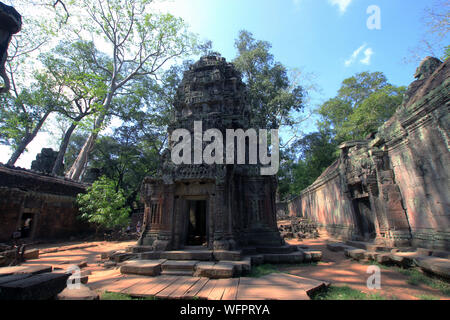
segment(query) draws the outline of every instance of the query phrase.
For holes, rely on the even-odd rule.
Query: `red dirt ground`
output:
[[[429,287],[423,284],[416,286],[407,283],[408,277],[398,272],[394,269],[385,269],[381,268],[381,290],[368,290],[366,283],[368,278],[371,274],[367,273],[368,264],[364,264],[345,257],[344,252],[333,252],[327,249],[326,244],[326,238],[320,238],[318,239],[306,239],[301,241],[295,240],[289,240],[289,244],[304,245],[308,246],[312,249],[322,251],[323,255],[322,261],[316,265],[310,265],[290,267],[283,267],[282,271],[287,271],[292,274],[329,282],[333,285],[342,286],[346,285],[354,289],[370,294],[377,293],[389,299],[412,300],[420,300],[419,295],[429,295],[437,297],[444,300],[450,300],[450,298],[445,296],[438,290]]]

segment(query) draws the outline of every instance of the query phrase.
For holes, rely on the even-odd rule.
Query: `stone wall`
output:
[[[0,242],[9,241],[13,233],[23,226],[26,219],[31,218],[29,240],[42,239],[68,238],[90,230],[88,225],[77,219],[78,213],[75,203],[76,195],[85,191],[85,185],[60,178],[48,176],[22,169],[6,167],[0,164]]]
[[[433,58],[428,58],[423,61],[416,74],[417,79],[410,86],[403,102],[393,117],[389,120],[368,140],[346,142],[340,146],[341,152],[340,158],[332,165],[309,187],[289,203],[289,215],[307,217],[315,221],[332,235],[350,239],[369,240],[390,245],[425,247],[450,250],[450,162],[449,143],[450,121],[449,111],[450,99],[450,72],[449,61],[443,63]]]

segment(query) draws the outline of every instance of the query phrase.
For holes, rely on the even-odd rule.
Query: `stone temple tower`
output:
[[[194,247],[202,247],[206,250],[238,250],[242,248],[279,247],[285,245],[277,228],[275,203],[276,187],[276,176],[261,176],[258,165],[217,164],[209,165],[201,163],[175,165],[171,159],[171,151],[175,142],[171,142],[164,154],[160,170],[156,176],[145,178],[142,184],[141,197],[145,204],[143,229],[138,245],[160,252],[174,250],[181,250]],[[250,115],[246,101],[246,89],[240,74],[231,63],[227,63],[224,58],[217,56],[204,56],[185,73],[175,99],[175,118],[168,130],[170,135],[177,129],[187,129],[191,135],[192,143],[195,139],[193,123],[201,121],[202,131],[214,128],[219,130],[225,139],[225,129],[248,129],[250,125]],[[246,140],[246,150],[248,159],[248,140]]]

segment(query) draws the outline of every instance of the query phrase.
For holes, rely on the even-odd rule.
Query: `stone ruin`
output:
[[[289,203],[289,211],[291,216],[308,218],[318,223],[321,228],[333,236],[354,240],[362,240],[390,246],[408,246],[450,250],[450,160],[449,143],[450,121],[449,109],[450,103],[450,61],[442,62],[435,58],[428,57],[422,62],[415,75],[417,79],[409,86],[403,102],[392,118],[388,121],[366,140],[345,142],[340,147],[341,151],[339,159],[327,169],[315,182]]]
[[[167,149],[163,165],[157,177],[147,177],[142,184],[142,198],[145,202],[144,229],[139,245],[153,246],[154,250],[177,250],[189,246],[202,245],[212,250],[233,250],[247,246],[281,246],[283,242],[278,232],[275,211],[276,180],[274,176],[260,176],[258,166],[240,165],[174,165]],[[245,86],[234,66],[218,56],[206,56],[192,66],[185,74],[176,96],[175,105],[175,120],[168,130],[170,135],[176,129],[182,128],[190,130],[193,142],[194,121],[202,121],[204,131],[213,128],[220,130],[225,137],[225,129],[248,129],[250,121],[246,98]]]
[[[114,252],[108,258],[116,262],[133,259],[120,266],[123,274],[158,275],[190,275],[212,278],[226,278],[235,277],[250,271],[252,264],[269,263],[293,263],[317,261],[322,257],[320,252],[307,252],[298,247],[286,244],[281,236],[277,227],[275,196],[277,185],[275,176],[261,176],[259,165],[208,165],[202,164],[184,165],[174,165],[170,158],[172,144],[164,153],[164,160],[158,174],[144,179],[141,192],[141,198],[145,204],[143,230],[137,245],[129,248],[127,252]],[[168,129],[170,135],[178,128],[187,129],[193,137],[194,121],[202,121],[204,131],[213,127],[224,134],[226,129],[248,129],[250,121],[246,98],[246,88],[234,66],[218,56],[204,56],[185,73],[175,99],[175,119]]]
[[[92,232],[92,226],[78,219],[79,213],[76,204],[76,195],[85,192],[87,185],[69,180],[24,169],[0,165],[0,242],[11,242],[14,238],[14,234],[20,231],[22,236],[14,241],[20,243],[30,243],[38,239],[47,239],[66,238]]]

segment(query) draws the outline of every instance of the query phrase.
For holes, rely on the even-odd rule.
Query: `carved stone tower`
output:
[[[211,250],[233,250],[245,247],[276,247],[284,244],[277,229],[275,204],[276,180],[274,176],[261,176],[258,165],[203,164],[175,165],[170,158],[173,142],[164,153],[161,169],[156,176],[145,178],[142,185],[141,197],[145,204],[143,229],[138,245],[151,246],[154,251],[178,250],[191,246],[204,246]],[[199,137],[194,134],[194,122],[201,124],[203,132],[212,128],[217,129],[225,136],[226,129],[248,129],[250,121],[248,107],[246,101],[246,90],[240,74],[231,63],[227,63],[224,58],[216,56],[204,56],[186,71],[175,100],[175,118],[168,130],[170,135],[177,129],[189,129],[192,141]],[[248,157],[248,142],[246,142],[246,152]]]

